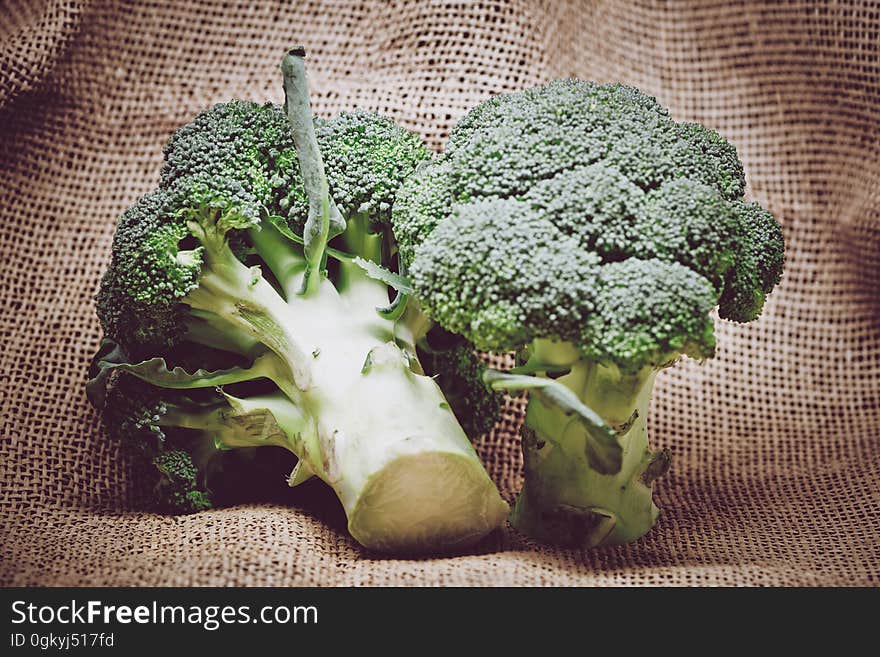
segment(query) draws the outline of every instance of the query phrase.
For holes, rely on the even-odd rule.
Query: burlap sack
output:
[[[520,1],[240,3],[182,2],[177,6],[72,0],[4,0],[0,5],[0,300],[0,436],[0,583],[55,585],[566,585],[570,584],[785,585],[877,585],[880,580],[880,46],[880,5],[876,2],[534,2]],[[106,438],[83,393],[86,365],[100,338],[92,298],[108,258],[114,222],[120,211],[155,184],[166,137],[202,108],[233,97],[280,100],[278,57],[294,41],[307,44],[315,109],[326,116],[344,108],[363,107],[389,113],[439,147],[455,119],[487,96],[564,76],[624,81],[657,96],[679,120],[698,120],[720,131],[737,146],[748,173],[749,193],[781,218],[788,243],[787,272],[760,320],[747,326],[718,323],[719,357],[703,365],[687,361],[659,376],[651,421],[654,445],[673,450],[674,468],[656,487],[663,513],[657,527],[637,544],[592,552],[544,548],[507,529],[460,557],[414,560],[378,558],[361,550],[344,532],[344,521],[331,496],[316,485],[288,492],[284,504],[249,505],[176,518],[136,513],[138,492],[116,445]],[[521,461],[516,437],[523,402],[512,401],[502,423],[478,445],[489,470],[508,498],[519,489]]]

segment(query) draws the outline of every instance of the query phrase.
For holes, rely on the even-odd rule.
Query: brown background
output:
[[[813,585],[880,584],[880,33],[878,2],[505,2],[301,2],[285,4],[230,2],[145,3],[0,0],[0,437],[0,584],[147,585],[242,584],[376,585],[757,584]],[[296,42],[306,43],[316,110],[325,115],[356,106],[390,113],[438,149],[453,122],[481,98],[563,76],[626,82],[657,96],[679,120],[698,120],[722,132],[738,147],[750,181],[748,194],[780,217],[789,244],[787,271],[761,319],[747,327],[718,322],[719,357],[703,365],[685,361],[659,377],[651,423],[654,445],[673,450],[673,470],[656,487],[663,515],[653,532],[634,545],[589,552],[542,548],[506,528],[457,558],[411,560],[380,558],[363,551],[343,532],[338,509],[318,486],[291,491],[286,504],[248,505],[173,519],[135,512],[138,493],[83,395],[86,365],[100,338],[92,302],[118,213],[156,183],[164,140],[202,108],[233,97],[281,101],[278,66],[283,49]],[[521,464],[515,437],[522,402],[511,402],[505,421],[478,444],[490,472],[508,498],[519,488]]]

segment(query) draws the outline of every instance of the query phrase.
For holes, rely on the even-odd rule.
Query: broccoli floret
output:
[[[685,178],[668,182],[648,195],[640,211],[632,250],[634,255],[641,257],[653,257],[687,266],[710,281],[717,289],[721,289],[728,271],[736,265],[740,241],[753,238],[743,230],[735,210],[712,188]]]
[[[587,317],[579,343],[585,359],[601,363],[614,363],[622,372],[632,373],[647,367],[660,369],[683,354],[699,359],[713,357],[715,348],[714,327],[709,313],[717,303],[717,293],[707,281],[687,267],[677,263],[631,258],[610,264],[598,268],[594,312]]]
[[[560,128],[569,128],[571,132],[581,131],[585,133],[619,131],[649,120],[668,119],[668,111],[653,98],[632,87],[619,84],[604,85],[586,81],[569,79],[553,81],[547,85],[512,94],[495,96],[468,112],[453,128],[445,152],[452,153],[469,144],[472,137],[477,134],[487,133],[500,126],[517,126],[522,134],[534,134],[542,132],[548,135],[562,135]],[[604,152],[613,144],[613,140],[607,140],[600,150]],[[584,163],[568,157],[569,162]]]
[[[187,296],[199,288],[203,270],[208,264],[205,259],[216,260],[228,251],[227,232],[259,226],[259,210],[254,197],[238,183],[230,180],[190,177],[177,179],[169,187],[148,193],[122,215],[113,240],[112,260],[103,278],[96,302],[104,333],[137,355],[172,346],[182,341],[188,333],[188,313],[183,304],[196,307]]]
[[[429,317],[483,349],[517,352],[517,367],[511,372],[487,372],[484,378],[493,389],[531,390],[523,437],[525,483],[512,516],[514,526],[544,540],[590,546],[630,541],[647,532],[657,517],[649,484],[668,466],[668,456],[648,449],[646,415],[655,374],[684,355],[704,360],[715,353],[713,309],[723,318],[747,322],[757,317],[767,295],[780,280],[785,246],[779,223],[757,204],[742,203],[746,177],[734,147],[717,133],[699,124],[675,122],[657,100],[631,87],[567,80],[488,100],[467,114],[453,129],[445,152],[418,170],[401,189],[392,212],[416,295]]]
[[[488,389],[483,382],[483,376],[488,368],[484,360],[476,350],[474,344],[435,326],[428,334],[418,350],[418,354],[427,374],[436,380],[444,392],[451,409],[470,438],[475,439],[491,430],[500,414],[505,399],[501,392]]]
[[[190,454],[183,450],[176,449],[162,452],[153,458],[152,462],[160,476],[157,486],[157,496],[162,505],[159,509],[177,513],[190,513],[212,508],[210,493],[200,489],[197,479],[198,472]]]
[[[112,258],[97,297],[97,311],[108,341],[95,358],[88,392],[113,436],[141,447],[152,461],[159,507],[180,512],[196,511],[233,496],[218,493],[251,465],[229,453],[247,454],[259,447],[283,448],[299,459],[290,486],[316,475],[334,489],[347,513],[352,536],[374,549],[435,550],[475,541],[499,525],[508,509],[479,459],[437,381],[448,385],[454,399],[469,398],[465,415],[471,430],[490,420],[492,394],[463,391],[464,378],[478,376],[463,363],[443,364],[436,381],[424,373],[416,348],[431,325],[415,302],[409,303],[409,283],[398,271],[398,248],[389,223],[398,188],[430,154],[418,137],[375,113],[344,113],[331,120],[313,119],[307,94],[302,51],[292,51],[283,60],[285,106],[237,101],[214,106],[175,133],[166,147],[160,185],[123,214],[114,237]]]
[[[592,309],[595,266],[600,262],[597,256],[581,248],[577,240],[563,234],[549,221],[533,215],[528,204],[512,199],[494,199],[456,206],[450,215],[417,250],[410,274],[425,312],[447,330],[464,335],[481,350],[498,351],[515,349],[538,337],[566,340],[576,339],[584,320]]]
[[[168,189],[180,178],[196,177],[237,181],[255,197],[257,203],[274,209],[290,188],[301,190],[302,184],[295,148],[287,120],[281,107],[270,103],[261,105],[253,102],[234,100],[227,103],[218,104],[196,116],[192,122],[176,131],[164,149],[164,163],[161,173],[161,186]]]
[[[430,159],[430,152],[417,135],[402,128],[386,117],[360,110],[355,112],[343,112],[329,121],[320,121],[316,128],[317,140],[323,154],[332,196],[344,215],[367,214],[373,222],[387,222],[399,188],[419,164]]]
[[[180,300],[197,285],[201,264],[200,259],[187,263],[185,258],[177,259],[178,245],[189,234],[184,222],[168,221],[172,211],[167,193],[162,189],[147,194],[121,215],[113,242],[113,256],[107,272],[103,276],[97,299],[98,313],[105,333],[130,346],[136,351],[167,347],[181,341],[186,333],[184,320],[185,312],[179,306]],[[139,262],[138,267],[129,267],[129,262]]]
[[[482,377],[487,368],[476,352],[472,344],[465,343],[449,351],[437,353],[428,358],[428,371],[435,379],[443,390],[453,412],[470,438],[475,439],[491,430],[494,426],[504,402],[503,393],[486,389]]]
[[[743,166],[735,147],[715,131],[696,123],[675,124],[678,135],[689,144],[697,148],[705,156],[694,161],[700,165],[693,168],[687,176],[713,186],[727,199],[740,199],[745,191],[745,175]]]
[[[455,203],[449,180],[450,165],[442,157],[433,163],[420,166],[402,185],[393,208],[392,217],[393,228],[402,263],[407,267],[411,264],[416,246],[422,243],[445,218],[450,208]]]
[[[561,172],[552,178],[537,181],[523,198],[529,204],[531,211],[545,217],[566,235],[577,238],[582,249],[595,253],[605,261],[617,261],[635,253],[634,246],[639,236],[639,219],[645,199],[645,193],[617,169],[600,163]]]
[[[748,237],[743,246],[738,266],[732,269],[720,300],[719,314],[721,318],[739,322],[750,322],[759,316],[767,296],[781,280],[784,262],[784,239],[780,225],[774,217],[757,203],[734,202],[733,206]]]
[[[198,469],[187,451],[172,446],[174,433],[180,430],[169,417],[182,414],[181,405],[197,409],[196,403],[183,397],[173,401],[174,394],[162,388],[147,384],[130,374],[118,372],[109,382],[103,418],[109,433],[119,441],[153,472],[154,491],[153,508],[165,513],[190,513],[212,507],[211,496],[203,476],[200,482]],[[191,446],[199,441],[189,440]]]
[[[103,418],[109,433],[122,442],[127,448],[138,451],[152,458],[162,450],[167,435],[161,421],[168,409],[167,405],[162,398],[162,389],[144,384],[133,375],[121,373],[107,384],[106,401],[103,405]]]

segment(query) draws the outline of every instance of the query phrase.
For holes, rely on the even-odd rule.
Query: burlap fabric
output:
[[[880,3],[843,1],[753,4],[719,0],[670,3],[521,1],[229,3],[152,3],[4,0],[0,5],[0,334],[0,583],[7,585],[555,585],[581,584],[774,585],[877,585],[880,580],[880,42]],[[659,377],[651,421],[654,445],[673,450],[674,468],[656,487],[663,513],[657,527],[637,544],[592,552],[543,548],[506,528],[462,556],[413,560],[376,557],[360,549],[344,532],[344,521],[331,496],[316,485],[290,491],[282,504],[255,504],[175,518],[137,513],[139,492],[116,445],[107,440],[83,393],[85,368],[100,339],[92,302],[118,214],[157,181],[162,146],[172,131],[205,106],[234,97],[281,101],[278,68],[281,52],[294,41],[307,44],[315,108],[323,115],[358,106],[390,113],[439,148],[452,123],[471,106],[490,95],[565,76],[627,82],[657,96],[679,120],[698,120],[724,133],[738,148],[749,178],[749,193],[783,222],[789,250],[786,274],[759,321],[747,326],[718,323],[719,357],[703,365],[684,362]],[[523,402],[514,400],[497,429],[478,443],[488,469],[510,499],[522,481],[517,431]]]

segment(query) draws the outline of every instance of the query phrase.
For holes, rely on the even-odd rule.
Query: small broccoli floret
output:
[[[190,513],[211,507],[211,495],[207,489],[205,477],[201,478],[189,452],[172,446],[173,435],[181,430],[168,415],[182,415],[181,405],[197,408],[195,403],[181,396],[177,401],[171,401],[175,394],[158,387],[147,384],[130,374],[120,373],[113,376],[109,383],[103,417],[108,432],[118,440],[152,471],[155,498],[152,508],[165,513]]]
[[[351,113],[344,112],[327,122],[319,122],[316,132],[318,143],[325,155],[330,193],[342,213],[347,219],[346,230],[331,244],[344,250],[392,267],[396,264],[390,259],[396,245],[391,230],[391,216],[398,191],[419,165],[430,159],[430,152],[419,137],[395,124],[392,120],[371,112],[358,111]],[[292,205],[288,216],[292,226],[296,228],[303,219],[302,210]]]
[[[422,164],[402,185],[393,208],[392,222],[401,260],[408,268],[414,256],[415,248],[424,241],[445,218],[454,201],[449,179],[450,165],[441,158],[429,164]]]
[[[649,485],[668,465],[668,456],[648,450],[646,415],[655,374],[683,355],[703,359],[714,355],[713,307],[721,317],[745,322],[755,318],[781,275],[784,244],[778,221],[755,204],[741,202],[746,180],[735,148],[717,133],[696,123],[676,123],[655,99],[631,87],[567,80],[488,100],[467,114],[452,130],[445,153],[421,169],[399,192],[392,220],[403,236],[412,282],[422,308],[444,328],[460,333],[481,349],[517,352],[518,364],[513,372],[487,372],[484,378],[493,389],[531,390],[523,438],[525,484],[512,517],[513,525],[544,540],[586,546],[630,541],[648,531],[657,516]]]
[[[169,409],[162,397],[162,390],[153,386],[144,385],[134,376],[124,373],[115,377],[107,387],[107,400],[103,405],[103,418],[109,432],[133,449],[147,455],[151,458],[162,450],[167,435],[161,421]]]
[[[759,316],[767,296],[780,281],[784,264],[784,238],[779,224],[775,218],[757,203],[734,202],[733,206],[740,220],[741,226],[745,229],[741,248],[741,257],[737,267],[732,269],[720,301],[719,314],[721,318],[739,322],[752,321]]]
[[[696,123],[675,124],[678,135],[687,142],[697,148],[704,157],[694,161],[697,166],[683,172],[685,177],[691,177],[704,183],[713,186],[727,199],[733,200],[741,198],[745,191],[745,175],[742,163],[734,146],[715,131]]]
[[[165,160],[161,175],[161,187],[170,188],[178,179],[196,176],[203,179],[235,180],[254,197],[257,203],[277,212],[288,190],[301,191],[302,183],[294,145],[286,118],[280,106],[234,100],[228,103],[219,104],[199,114],[192,122],[175,132],[164,150]]]
[[[189,234],[183,221],[171,221],[173,210],[167,192],[158,190],[147,194],[121,216],[113,242],[113,258],[102,280],[97,299],[98,312],[105,334],[129,346],[134,351],[142,345],[145,350],[170,346],[182,340],[186,331],[183,319],[184,312],[178,305],[183,297],[197,285],[202,261],[197,253],[178,259],[179,243]]]
[[[546,218],[563,233],[578,238],[582,248],[595,253],[605,261],[617,261],[635,253],[634,245],[639,237],[639,219],[645,196],[641,189],[618,170],[603,164],[594,164],[562,172],[552,178],[537,181],[524,197],[533,212]]]
[[[227,503],[249,498],[248,492],[258,488],[267,475],[272,475],[279,484],[284,478],[284,458],[275,457],[275,468],[269,469],[249,452],[268,446],[294,448],[297,444],[289,437],[302,433],[303,416],[284,395],[262,393],[268,387],[253,380],[235,386],[242,399],[206,385],[236,380],[232,369],[211,373],[201,370],[192,375],[178,366],[170,370],[165,366],[102,361],[98,370],[110,370],[101,407],[104,421],[109,433],[135,454],[151,474],[154,490],[153,509],[166,513],[190,513],[209,508],[217,498]],[[189,359],[196,361],[203,348],[190,348]],[[238,380],[247,381],[249,376],[239,376]],[[254,371],[255,378],[264,372]]]
[[[343,215],[367,214],[373,221],[388,221],[398,190],[419,164],[430,159],[430,152],[417,135],[400,127],[390,119],[371,112],[357,111],[341,113],[331,120],[320,122],[316,129],[316,135],[324,156],[331,192]]]
[[[425,373],[435,379],[442,389],[453,412],[470,438],[474,440],[492,429],[500,414],[504,399],[503,394],[487,388],[483,381],[483,376],[487,369],[487,365],[476,351],[473,344],[445,331],[439,330],[443,334],[441,340],[444,344],[436,344],[437,340],[432,334],[428,335],[424,348],[418,351]]]
[[[713,356],[715,347],[714,328],[709,312],[717,303],[717,294],[708,281],[688,268],[677,263],[631,258],[620,262],[607,264],[599,269],[594,311],[586,320],[581,344],[584,356],[599,363],[613,363],[623,372],[635,372],[646,367],[660,368],[684,354],[699,359]]]
[[[179,178],[168,188],[149,193],[123,214],[114,237],[112,261],[103,278],[97,301],[98,314],[106,335],[122,344],[131,354],[140,355],[171,347],[187,336],[189,313],[186,304],[194,306],[189,295],[199,288],[207,259],[215,259],[220,252],[235,257],[228,248],[227,232],[255,227],[259,221],[257,204],[253,196],[238,183],[227,179],[209,179],[201,177]]]
[[[212,508],[210,494],[206,491],[200,489],[197,479],[198,471],[189,454],[182,450],[176,449],[159,453],[152,461],[157,471],[161,475],[157,484],[157,496],[162,505],[159,510],[175,513],[190,513]]]
[[[364,258],[380,261],[387,257],[393,247],[388,236],[382,244],[381,232],[390,233],[391,212],[398,191],[419,164],[430,159],[430,153],[418,136],[396,125],[392,120],[371,112],[359,111],[350,113],[344,112],[330,120],[315,120],[316,142],[323,156],[330,196],[346,222],[344,231],[332,241],[331,245]],[[295,233],[302,234],[309,214],[309,198],[295,185],[280,203],[280,214],[285,218],[287,227]]]
[[[647,195],[643,206],[640,210],[636,230],[637,234],[631,247],[632,254],[645,258],[655,257],[667,261],[686,265],[712,282],[718,290],[722,288],[728,271],[735,265],[743,234],[739,219],[733,208],[712,188],[688,179],[678,179],[667,183]]]

